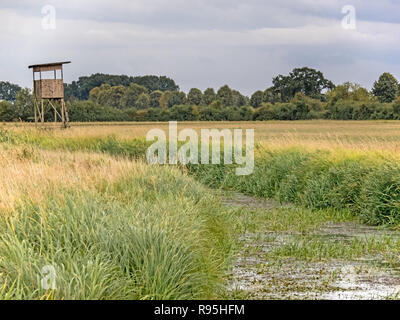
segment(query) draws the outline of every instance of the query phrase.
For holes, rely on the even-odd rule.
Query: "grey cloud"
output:
[[[399,8],[397,1],[370,1],[352,0],[357,9],[358,23],[357,30],[342,30],[341,25],[341,7],[349,1],[333,0],[302,0],[298,1],[280,0],[263,1],[259,0],[242,1],[236,0],[172,0],[168,1],[154,0],[120,0],[52,1],[57,10],[57,30],[45,31],[41,29],[41,7],[49,1],[4,1],[0,3],[0,41],[7,44],[0,52],[1,65],[0,80],[9,80],[31,87],[29,71],[25,68],[28,64],[45,61],[70,59],[74,62],[66,71],[67,80],[71,81],[79,76],[97,72],[136,74],[161,74],[173,77],[185,91],[192,87],[218,87],[226,83],[248,94],[258,89],[264,89],[271,84],[272,77],[280,73],[286,73],[293,68],[306,65],[320,69],[335,82],[354,81],[368,87],[382,72],[391,71],[399,76],[400,26],[395,20],[395,13]]]

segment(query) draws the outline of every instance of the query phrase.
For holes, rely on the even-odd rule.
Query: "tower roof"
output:
[[[67,61],[63,62],[58,62],[42,64],[31,65],[27,68],[50,67],[55,67],[60,66],[64,64],[68,64],[72,62],[70,61]]]

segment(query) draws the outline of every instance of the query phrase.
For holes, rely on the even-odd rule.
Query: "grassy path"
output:
[[[228,194],[224,199],[225,205],[235,210],[241,225],[238,231],[239,235],[240,248],[229,278],[229,297],[237,299],[395,299],[400,291],[400,261],[397,250],[400,246],[400,233],[386,229],[366,226],[355,220],[352,216],[332,211],[314,211],[287,206],[282,206],[272,201],[264,201],[238,194]]]

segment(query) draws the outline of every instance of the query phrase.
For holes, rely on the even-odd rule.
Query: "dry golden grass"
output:
[[[82,190],[92,188],[101,180],[113,181],[123,176],[128,171],[139,170],[143,165],[130,161],[121,159],[116,159],[110,156],[98,154],[91,154],[79,152],[72,153],[66,152],[47,151],[30,148],[17,147],[7,148],[0,146],[0,212],[10,212],[21,199],[30,199],[36,202],[40,202],[46,198],[46,194],[51,190],[59,189],[65,187],[79,186]]]
[[[265,143],[271,146],[289,146],[293,145],[317,148],[326,148],[331,149],[340,148],[375,151],[384,150],[396,153],[400,151],[400,121],[336,121],[315,120],[311,121],[297,121],[293,122],[285,121],[255,122],[187,122],[178,124],[178,129],[191,128],[198,130],[208,128],[230,128],[255,129],[256,141]],[[145,137],[147,132],[153,128],[159,128],[168,132],[168,123],[93,123],[89,124],[79,123],[74,123],[69,130],[61,130],[57,129],[45,131],[43,134],[59,137],[102,137],[114,134],[117,138],[129,139],[141,137]],[[17,132],[34,130],[31,124],[5,124],[5,128]],[[51,123],[48,128],[54,128]]]

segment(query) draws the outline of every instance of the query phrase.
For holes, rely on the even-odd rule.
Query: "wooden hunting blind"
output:
[[[67,128],[69,123],[69,118],[68,113],[64,99],[63,65],[71,63],[70,61],[60,62],[43,64],[33,65],[29,66],[29,69],[33,69],[34,112],[35,123],[37,127],[39,120],[43,125],[45,121],[45,108],[49,105],[54,111],[54,122],[56,123],[58,118],[60,119],[64,128]]]

